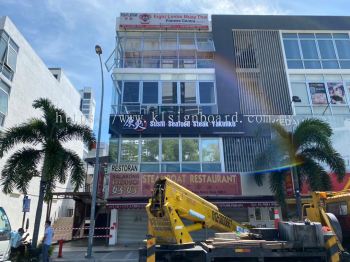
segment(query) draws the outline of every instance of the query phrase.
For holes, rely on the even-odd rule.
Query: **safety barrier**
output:
[[[58,228],[54,228],[55,231],[72,230],[81,230],[88,229],[91,227],[82,227],[78,228],[66,227],[67,228],[62,227],[62,228],[60,227]],[[115,228],[115,226],[111,226],[113,227],[95,227],[94,230],[114,230]]]

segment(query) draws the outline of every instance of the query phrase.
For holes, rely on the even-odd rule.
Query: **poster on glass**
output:
[[[312,101],[313,104],[328,104],[326,91],[324,83],[309,83],[309,87]]]
[[[342,82],[328,82],[327,84],[330,97],[330,102],[333,104],[345,104],[345,90]]]

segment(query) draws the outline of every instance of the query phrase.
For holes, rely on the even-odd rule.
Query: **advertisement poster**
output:
[[[345,94],[345,90],[342,82],[329,82],[327,84],[331,102],[333,104],[345,104],[346,102]]]
[[[112,173],[109,174],[109,199],[127,197],[150,197],[155,182],[158,178],[166,176],[167,177],[197,194],[204,196],[218,196],[216,195],[228,196],[241,195],[241,185],[240,174],[234,173]]]
[[[312,103],[315,104],[328,104],[326,91],[324,83],[309,83],[309,87],[311,95]]]

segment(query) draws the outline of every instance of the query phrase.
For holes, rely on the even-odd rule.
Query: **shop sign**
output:
[[[166,176],[195,193],[204,196],[235,196],[242,195],[240,174],[234,173],[119,173],[111,172],[109,175],[109,199],[127,197],[150,197],[155,182],[158,178]]]
[[[111,164],[109,167],[109,172],[120,173],[132,173],[139,172],[139,165],[137,164]]]
[[[211,114],[207,115],[201,114],[196,115],[176,114],[156,114],[152,113],[147,115],[133,115],[129,114],[119,115],[110,115],[110,133],[127,134],[155,134],[153,133],[174,134],[184,133],[191,134],[195,133],[198,134],[211,134],[216,132],[223,133],[237,133],[242,134],[244,130],[243,127],[244,122],[242,116],[235,114]]]
[[[193,14],[185,13],[187,14],[177,13],[120,13],[120,19],[119,28],[124,30],[131,29],[172,29],[176,30],[180,29],[189,30],[209,30],[209,22],[207,14]]]

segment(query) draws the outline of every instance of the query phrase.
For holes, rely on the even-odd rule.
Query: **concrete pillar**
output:
[[[113,209],[111,210],[110,223],[110,227],[114,229],[110,229],[110,232],[111,238],[109,238],[109,245],[116,245],[117,243],[117,237],[118,219],[118,211],[117,209]]]

